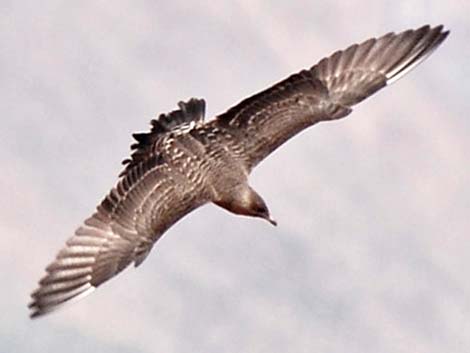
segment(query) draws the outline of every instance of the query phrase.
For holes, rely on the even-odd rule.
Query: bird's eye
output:
[[[266,213],[267,211],[267,209],[265,207],[261,206],[257,206],[255,209],[256,212],[260,214]]]

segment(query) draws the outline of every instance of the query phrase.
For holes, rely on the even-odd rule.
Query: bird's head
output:
[[[220,206],[236,214],[261,218],[266,220],[276,227],[277,223],[271,216],[268,207],[262,197],[247,184],[241,184],[230,192],[230,196],[216,203]]]
[[[277,222],[271,217],[269,210],[266,204],[262,198],[257,194],[255,193],[256,197],[252,197],[249,209],[250,207],[251,216],[258,217],[266,220],[272,224],[272,225],[277,226]]]

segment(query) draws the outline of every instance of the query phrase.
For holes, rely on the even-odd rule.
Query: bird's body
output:
[[[205,100],[195,99],[179,103],[179,109],[152,120],[150,133],[133,134],[137,142],[131,146],[133,152],[130,159],[124,160],[125,167],[117,184],[99,205],[95,213],[83,223],[48,267],[46,276],[41,279],[39,288],[32,294],[33,301],[30,305],[33,317],[46,313],[73,299],[80,298],[133,263],[137,266],[145,259],[155,243],[174,223],[196,208],[211,202],[234,213],[262,218],[274,224],[264,200],[249,186],[248,177],[253,168],[279,146],[302,130],[319,122],[343,118],[352,111],[352,106],[400,77],[427,57],[447,36],[440,26],[433,28],[425,26],[415,30],[410,30],[397,34],[392,33],[357,44],[324,59],[310,69],[302,71],[243,101],[223,114],[204,122]]]

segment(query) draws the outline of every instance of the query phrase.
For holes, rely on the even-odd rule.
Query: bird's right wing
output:
[[[444,32],[442,25],[432,28],[425,26],[415,30],[408,30],[398,34],[390,33],[378,38],[372,38],[360,44],[355,44],[324,59],[310,69],[302,71],[289,77],[268,89],[244,100],[217,118],[213,123],[226,133],[227,138],[250,170],[283,143],[302,130],[318,122],[342,118],[351,112],[351,107],[390,83],[397,80],[431,54],[447,36],[449,32]]]

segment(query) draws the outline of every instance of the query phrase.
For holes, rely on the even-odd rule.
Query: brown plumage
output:
[[[194,98],[185,103],[181,101],[177,110],[151,121],[151,132],[134,134],[136,141],[131,158],[124,161],[125,167],[117,184],[99,205],[95,213],[76,231],[46,270],[46,275],[39,281],[39,287],[32,295],[31,316],[36,317],[55,309],[64,303],[84,296],[131,264],[138,266],[146,257],[154,244],[168,228],[189,212],[206,203],[212,202],[234,213],[263,218],[274,224],[264,200],[248,185],[248,176],[255,166],[284,142],[302,130],[319,122],[343,118],[352,111],[352,106],[399,78],[427,57],[449,34],[440,26],[433,28],[425,26],[415,30],[410,30],[397,34],[392,33],[357,44],[324,59],[308,70],[304,70],[245,100],[211,121],[204,122],[205,101]]]

